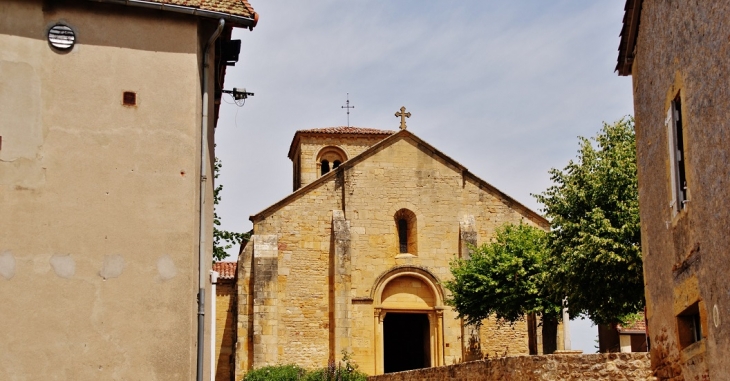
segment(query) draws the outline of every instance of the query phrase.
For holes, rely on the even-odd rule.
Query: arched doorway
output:
[[[430,326],[427,313],[407,313],[387,312],[383,324],[384,351],[383,355],[384,373],[396,372],[430,367],[431,363],[430,344]]]
[[[374,288],[375,324],[375,354],[376,374],[387,373],[443,365],[443,292],[436,278],[428,271],[419,267],[405,266],[392,269],[379,277]]]

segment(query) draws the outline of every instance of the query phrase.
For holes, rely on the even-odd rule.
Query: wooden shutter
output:
[[[677,205],[677,175],[676,171],[677,167],[676,158],[676,150],[675,123],[674,102],[671,102],[667,114],[665,121],[667,136],[669,158],[670,174],[670,181],[671,197],[669,205],[672,212],[672,218],[676,215],[678,210]]]

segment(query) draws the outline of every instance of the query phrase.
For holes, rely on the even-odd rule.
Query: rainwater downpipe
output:
[[[207,43],[203,51],[202,86],[202,104],[200,162],[200,172],[199,227],[199,280],[198,303],[197,348],[197,368],[196,381],[203,381],[204,359],[204,334],[205,328],[204,324],[205,306],[205,284],[206,286],[205,260],[208,244],[206,240],[207,225],[205,217],[206,211],[205,204],[207,185],[207,165],[206,155],[208,143],[208,115],[209,101],[208,86],[209,66],[208,57],[210,48],[221,33],[225,24],[225,20],[221,18],[215,31]]]

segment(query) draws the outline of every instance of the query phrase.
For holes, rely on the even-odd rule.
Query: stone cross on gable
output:
[[[406,108],[404,106],[400,108],[400,111],[395,113],[395,116],[401,118],[401,122],[400,127],[401,130],[405,130],[407,128],[405,118],[409,118],[412,114],[409,112],[405,112]]]

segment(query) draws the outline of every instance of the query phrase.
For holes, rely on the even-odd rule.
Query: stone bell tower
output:
[[[361,153],[378,142],[395,133],[394,131],[357,127],[342,127],[335,127],[300,130],[296,132],[292,141],[288,155],[293,164],[293,187],[294,191],[312,182],[336,168],[349,159]]]

